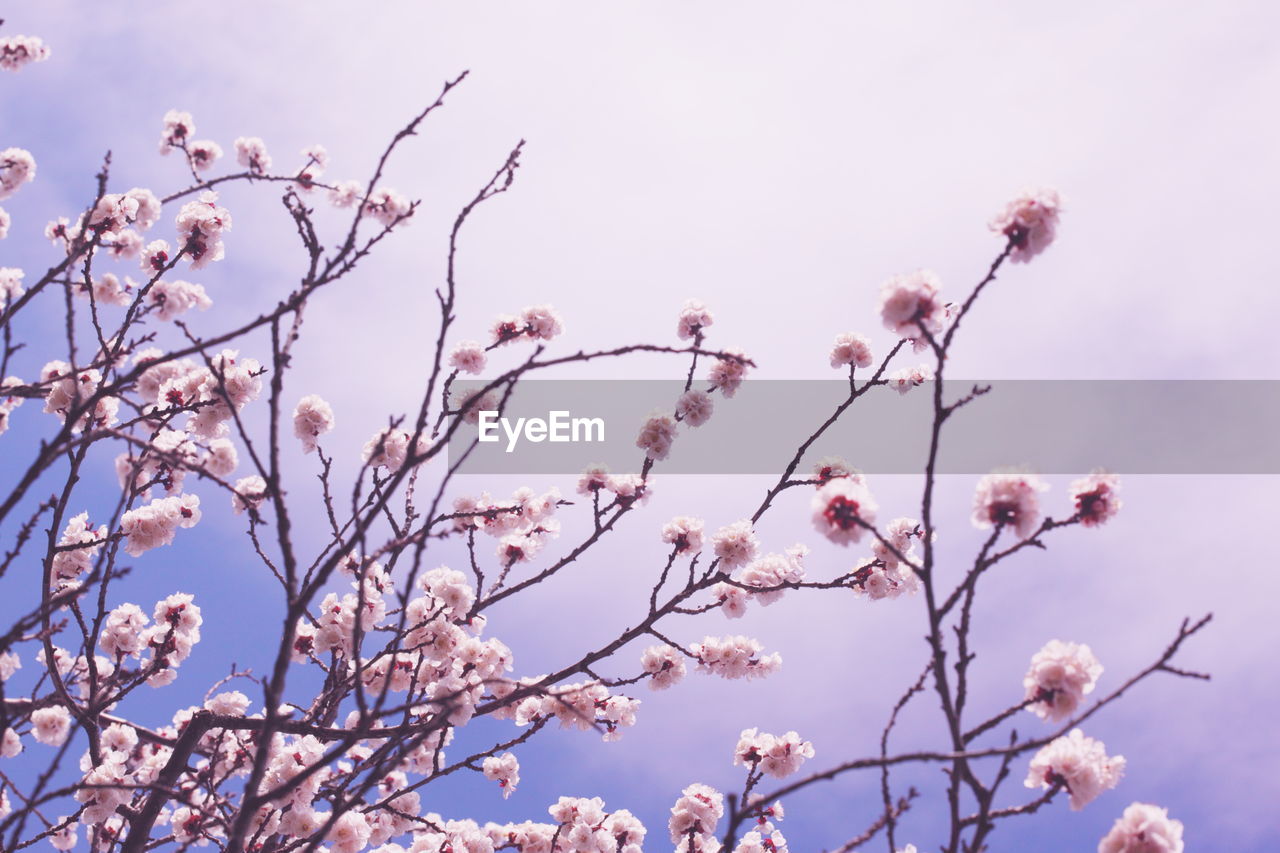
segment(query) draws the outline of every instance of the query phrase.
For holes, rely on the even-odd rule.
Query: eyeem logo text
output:
[[[550,411],[547,418],[516,418],[513,424],[511,419],[499,416],[498,411],[480,411],[478,421],[479,441],[487,443],[499,442],[504,434],[507,442],[505,452],[512,453],[521,439],[536,443],[547,441],[559,443],[600,442],[605,441],[605,426],[603,418],[572,417],[569,411]]]

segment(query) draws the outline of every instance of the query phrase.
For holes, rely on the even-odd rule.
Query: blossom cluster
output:
[[[232,221],[229,211],[218,204],[218,194],[212,191],[204,191],[198,199],[182,205],[176,220],[176,228],[180,241],[179,245],[189,258],[193,269],[200,269],[212,262],[222,260],[225,256],[224,233],[232,229]]]
[[[1070,805],[1073,810],[1080,810],[1103,792],[1115,787],[1123,774],[1126,762],[1123,756],[1107,756],[1103,742],[1084,735],[1080,729],[1074,729],[1067,735],[1054,739],[1033,757],[1025,783],[1026,787],[1048,789],[1060,787],[1068,792]]]
[[[103,373],[96,369],[73,371],[71,365],[56,359],[43,366],[40,376],[40,382],[49,388],[45,401],[44,412],[56,415],[63,423],[72,415],[75,428],[81,430],[110,427],[116,423],[120,405],[119,398],[105,393]]]
[[[796,773],[806,760],[815,757],[814,748],[810,742],[802,740],[796,732],[790,731],[780,736],[761,732],[755,727],[742,732],[734,754],[734,764],[781,779]]]
[[[454,500],[455,529],[482,532],[497,540],[496,555],[500,563],[505,567],[535,559],[548,542],[558,537],[560,532],[560,522],[554,517],[561,503],[561,493],[555,487],[541,494],[526,486],[514,492],[507,501],[496,500],[487,492],[474,496],[460,496]]]
[[[69,520],[58,542],[58,549],[51,562],[51,587],[57,590],[76,583],[81,576],[89,572],[103,545],[107,543],[108,533],[106,525],[100,525],[94,529],[89,522],[87,512],[82,512]]]
[[[682,652],[674,647],[666,644],[650,646],[644,650],[641,659],[642,671],[649,676],[649,685],[651,689],[658,690],[666,689],[680,682],[687,672]]]
[[[180,528],[187,529],[195,526],[201,518],[199,495],[183,494],[156,499],[144,506],[126,512],[121,519],[120,529],[125,538],[125,551],[132,556],[139,556],[152,549],[170,544],[174,541],[176,530]]]
[[[0,151],[0,200],[6,199],[14,195],[26,183],[33,181],[36,175],[36,161],[30,152],[24,149],[11,147]]]
[[[683,340],[693,339],[702,335],[705,329],[711,326],[714,322],[714,317],[703,303],[697,300],[688,300],[682,308],[677,321],[677,337]]]
[[[23,397],[11,393],[24,384],[21,380],[16,377],[10,376],[0,379],[0,435],[4,434],[8,429],[11,413],[23,403]]]
[[[672,842],[676,844],[678,853],[714,853],[721,848],[715,837],[715,827],[724,814],[723,795],[706,784],[696,783],[685,788],[671,810],[669,829]]]
[[[783,592],[804,580],[805,572],[803,560],[810,550],[802,544],[796,544],[781,554],[771,553],[754,560],[738,572],[736,578],[718,583],[710,592],[728,618],[737,618],[745,613],[749,601],[755,600],[765,607],[781,599]]]
[[[875,523],[878,506],[861,477],[848,476],[832,480],[819,487],[811,502],[813,524],[816,530],[834,543],[841,545],[857,544]]]
[[[1010,259],[1015,262],[1027,262],[1046,249],[1055,239],[1062,202],[1058,192],[1050,188],[1026,189],[1009,201],[1004,209],[994,216],[990,223],[990,229],[1007,237],[1011,248]]]
[[[763,678],[775,672],[781,667],[782,659],[778,653],[760,655],[763,647],[758,641],[741,635],[720,637],[708,636],[703,641],[692,646],[691,650],[698,663],[698,670],[730,679],[747,678]]]
[[[936,274],[929,270],[918,270],[910,273],[895,275],[882,285],[880,299],[880,314],[885,327],[891,332],[902,338],[927,345],[928,338],[937,338],[945,330],[949,317],[948,309],[940,294],[941,284]]]
[[[316,450],[318,438],[335,427],[335,417],[331,406],[322,398],[317,395],[307,395],[300,399],[293,412],[293,416],[295,436],[301,441],[304,453],[310,453]]]
[[[637,474],[613,474],[605,464],[595,464],[587,467],[582,473],[577,481],[576,490],[578,494],[602,501],[602,506],[610,505],[602,499],[606,492],[613,495],[612,504],[622,507],[627,507],[647,501],[652,491],[651,482]]]
[[[1048,486],[1035,475],[1018,472],[996,472],[982,477],[975,491],[972,520],[975,526],[981,529],[997,526],[1010,529],[1021,539],[1027,539],[1038,530],[1041,517],[1039,494],[1047,490]]]
[[[24,149],[12,147],[0,151],[0,202],[14,195],[24,184],[34,180],[36,173],[36,162],[31,153]],[[4,310],[6,300],[13,300],[21,295],[20,281],[23,275],[23,270],[10,268],[0,268],[0,313]],[[12,222],[11,216],[4,208],[0,206],[0,240],[5,239],[8,235]],[[5,46],[9,40],[0,39],[0,67],[4,67]],[[12,69],[18,66],[6,66]]]
[[[933,369],[925,364],[906,367],[894,371],[886,378],[889,386],[902,395],[934,379]]]
[[[51,49],[45,44],[41,38],[35,36],[15,35],[16,36],[0,37],[0,69],[11,71],[16,71],[29,64],[46,60],[51,54]]]
[[[494,714],[497,719],[512,719],[520,727],[551,719],[557,720],[561,728],[583,730],[599,729],[603,740],[612,742],[621,738],[621,729],[636,725],[636,715],[640,700],[611,692],[605,685],[597,682],[582,682],[566,684],[552,689],[542,689],[537,686],[541,681],[541,677],[521,679],[518,685],[514,683],[495,686],[494,692],[498,697],[508,696],[518,688],[535,689],[536,693]]]
[[[831,367],[836,368],[847,366],[859,368],[865,368],[871,365],[873,358],[870,342],[863,335],[854,333],[842,333],[836,337],[829,358]]]
[[[111,610],[99,639],[99,647],[117,665],[126,657],[143,660],[142,672],[147,675],[147,683],[154,687],[170,684],[176,677],[176,667],[189,657],[193,648],[201,639],[200,627],[203,621],[200,610],[189,593],[175,593],[157,603],[152,614],[152,624],[148,625],[145,613],[135,605],[127,603]]]
[[[686,516],[679,516],[664,525],[661,532],[661,541],[668,544],[672,545],[676,554],[696,554],[702,551],[704,534],[704,520]]]
[[[364,446],[361,459],[371,468],[385,468],[387,472],[393,474],[401,470],[412,456],[423,453],[426,449],[426,443],[421,438],[414,444],[412,433],[406,430],[392,427],[388,427],[381,430],[369,439]]]
[[[751,812],[756,815],[756,827],[745,834],[734,848],[733,853],[788,853],[789,849],[786,838],[774,824],[783,820],[785,813],[781,802],[776,801],[769,805],[764,805],[760,796],[752,794],[749,799]]]
[[[1098,853],[1184,853],[1183,825],[1180,821],[1169,818],[1167,809],[1144,803],[1132,803],[1099,843]]]
[[[745,519],[720,528],[711,538],[713,552],[724,570],[731,570],[745,566],[759,554],[759,542],[754,532],[751,521]]]
[[[1033,656],[1028,672],[1024,679],[1028,709],[1044,719],[1052,721],[1065,720],[1075,713],[1086,695],[1092,692],[1104,668],[1087,645],[1052,640]]]
[[[1074,502],[1075,513],[1084,527],[1093,527],[1102,525],[1114,517],[1119,512],[1123,502],[1118,496],[1119,482],[1117,475],[1098,469],[1085,477],[1075,481],[1070,486],[1070,493]]]
[[[663,461],[668,457],[681,423],[694,428],[702,426],[710,421],[715,405],[713,394],[718,391],[726,398],[733,397],[746,377],[748,369],[748,359],[743,351],[730,348],[716,354],[707,374],[708,385],[705,389],[693,388],[693,371],[691,367],[686,387],[676,401],[672,412],[657,411],[650,415],[643,424],[635,443],[637,447],[644,451],[648,462]],[[686,340],[692,338],[696,346],[701,344],[707,327],[714,323],[713,316],[703,303],[690,299],[683,308],[677,320],[677,337]]]
[[[255,358],[242,357],[237,350],[225,349],[209,359],[205,366],[188,359],[166,359],[159,350],[152,348],[141,351],[134,356],[133,362],[144,369],[137,382],[137,389],[143,400],[153,405],[146,411],[153,416],[165,415],[176,410],[190,412],[185,428],[188,433],[207,441],[225,437],[229,432],[228,422],[249,403],[261,394],[263,367]]]
[[[896,597],[917,592],[921,584],[913,566],[917,565],[915,547],[923,538],[924,532],[920,522],[915,519],[903,517],[895,519],[886,526],[883,536],[872,543],[872,558],[861,563],[854,572],[852,584],[857,592],[872,600]]]
[[[109,257],[119,260],[139,257],[144,249],[144,238],[142,233],[152,228],[159,220],[162,208],[162,201],[149,189],[136,187],[124,193],[104,193],[88,213],[79,215],[73,224],[63,216],[49,223],[45,229],[45,235],[55,246],[60,247],[69,255],[91,242],[105,249]]]
[[[504,798],[508,798],[516,789],[519,782],[519,762],[514,754],[507,752],[499,756],[490,756],[484,759],[482,766],[482,773],[486,778],[497,782],[502,789]]]
[[[519,315],[501,315],[495,320],[491,330],[492,346],[507,344],[519,340],[550,341],[562,334],[564,330],[563,322],[559,314],[549,304],[526,307]]]
[[[367,191],[359,181],[349,180],[326,184],[320,181],[329,164],[329,155],[322,145],[310,145],[301,150],[302,165],[289,174],[292,186],[297,192],[312,193],[318,188],[326,188],[328,201],[336,208],[359,207],[359,216],[372,218],[388,230],[412,216],[415,204],[403,194],[389,187],[375,187]],[[230,215],[216,205],[216,193],[203,194],[199,201],[186,203],[180,216],[179,231],[196,269],[224,256],[220,234],[231,228]],[[196,125],[191,113],[174,109],[165,114],[160,140],[160,153],[166,155],[175,150],[182,151],[193,174],[198,175],[212,169],[223,156],[223,148],[214,140],[194,140]],[[233,142],[237,164],[251,177],[268,177],[273,165],[273,159],[263,139],[255,136],[239,136]]]

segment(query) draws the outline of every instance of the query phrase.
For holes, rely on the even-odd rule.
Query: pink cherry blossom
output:
[[[410,443],[412,436],[406,430],[387,428],[377,433],[365,444],[361,458],[372,467],[385,467],[389,473],[396,473],[410,458]]]
[[[564,328],[561,318],[551,306],[545,305],[526,307],[522,312],[520,319],[525,328],[525,332],[531,339],[549,341],[563,333]]]
[[[1084,527],[1099,527],[1116,516],[1123,504],[1118,495],[1119,487],[1119,478],[1115,475],[1100,469],[1087,476],[1070,483],[1069,492],[1074,504],[1075,513]]]
[[[360,203],[364,196],[365,186],[358,181],[348,180],[334,184],[328,194],[328,200],[335,208],[348,208],[353,207]]]
[[[364,203],[362,210],[364,215],[372,217],[385,227],[389,228],[401,222],[412,215],[413,209],[410,200],[391,188],[376,188]]]
[[[699,671],[717,675],[727,679],[745,678],[750,679],[766,677],[779,669],[782,661],[779,654],[759,655],[763,648],[758,641],[744,636],[708,637],[690,647],[697,660]]]
[[[859,542],[869,526],[873,526],[876,518],[877,504],[862,481],[846,477],[833,480],[819,488],[812,501],[812,518],[815,529],[836,544],[847,545]]]
[[[0,151],[0,201],[11,197],[20,189],[23,184],[33,181],[36,175],[36,161],[30,152],[24,149],[11,147]]]
[[[0,37],[0,69],[11,71],[16,71],[29,64],[47,60],[51,54],[51,50],[40,37],[19,35],[4,37]]]
[[[250,475],[236,481],[231,501],[233,511],[238,515],[246,511],[256,511],[269,498],[269,490],[266,482],[260,475]]]
[[[61,746],[67,739],[71,730],[71,716],[68,710],[60,704],[35,710],[31,712],[32,734],[36,741],[47,746]]]
[[[218,194],[207,190],[195,201],[186,202],[180,210],[176,220],[177,231],[181,239],[181,246],[191,260],[192,269],[202,269],[212,262],[222,260],[225,255],[225,248],[222,237],[224,233],[232,229],[232,220],[228,210],[218,205]]]
[[[872,352],[869,341],[863,335],[852,333],[843,333],[837,336],[830,353],[830,363],[833,368],[837,368],[850,365],[859,368],[865,368],[870,366],[873,360]]]
[[[644,672],[650,676],[649,685],[652,690],[661,690],[669,688],[682,680],[686,673],[684,658],[680,651],[669,645],[656,645],[646,648],[641,657],[641,665]]]
[[[682,394],[677,401],[675,410],[678,417],[683,421],[693,427],[698,427],[708,422],[713,412],[714,406],[713,398],[707,392],[696,389],[691,389]]]
[[[197,171],[208,171],[223,155],[223,150],[219,144],[210,140],[192,141],[188,146],[187,153],[193,169]]]
[[[155,240],[148,243],[140,249],[139,257],[141,269],[149,274],[155,274],[164,271],[171,257],[169,242],[162,240]]]
[[[193,527],[200,520],[199,499],[197,495],[190,494],[156,499],[146,506],[128,511],[122,516],[120,530],[126,536],[125,551],[132,556],[139,556],[149,550],[173,543],[176,529]]]
[[[1030,703],[1027,708],[1043,719],[1053,721],[1065,720],[1075,713],[1083,700],[1094,688],[1103,668],[1087,645],[1052,640],[1033,656],[1023,683],[1026,690],[1026,698]]]
[[[127,603],[114,608],[109,614],[99,639],[99,648],[110,657],[140,657],[146,646],[144,631],[150,621],[141,608],[134,604]]]
[[[452,367],[462,372],[472,374],[480,374],[485,368],[487,361],[487,355],[482,345],[474,341],[463,341],[456,345],[450,354],[449,362]]]
[[[830,480],[845,477],[861,480],[861,472],[854,468],[845,458],[834,456],[829,456],[819,459],[812,468],[814,478],[819,481],[819,486]]]
[[[317,439],[334,428],[335,420],[332,408],[326,401],[317,395],[307,395],[300,399],[293,412],[295,437],[301,441],[304,453],[312,453],[317,447]]]
[[[690,834],[697,836],[713,836],[718,822],[724,814],[723,797],[719,792],[709,786],[700,783],[696,783],[684,788],[681,796],[672,808],[669,826],[672,843],[679,843],[687,840]]]
[[[704,304],[696,300],[688,300],[685,304],[680,313],[677,326],[677,337],[683,340],[691,339],[703,333],[705,329],[714,323],[713,317]]]
[[[165,114],[163,121],[163,130],[161,136],[159,150],[162,155],[167,155],[173,148],[185,145],[192,137],[195,131],[194,121],[190,113],[172,109]]]
[[[743,730],[734,752],[734,765],[747,767],[750,771],[758,770],[776,778],[784,778],[798,771],[806,759],[813,758],[815,754],[812,743],[801,740],[797,732],[791,731],[779,736],[760,732],[756,727]]]
[[[991,220],[990,229],[1008,238],[1012,249],[1009,259],[1015,262],[1026,262],[1047,248],[1055,238],[1062,201],[1056,190],[1049,188],[1039,188],[1025,190],[1007,203],[1006,207]]]
[[[922,364],[912,367],[901,368],[889,374],[887,381],[890,387],[897,391],[900,395],[905,394],[914,388],[934,379],[933,369],[926,365]]]
[[[169,321],[193,309],[206,310],[213,304],[202,285],[190,283],[182,280],[161,280],[155,282],[147,293],[146,300],[158,320]]]
[[[1080,729],[1073,729],[1068,735],[1057,738],[1044,747],[1033,757],[1025,783],[1026,787],[1047,789],[1059,784],[1068,792],[1072,810],[1080,810],[1104,791],[1115,787],[1123,774],[1126,762],[1122,756],[1108,757],[1103,742],[1085,736]]]
[[[996,472],[985,476],[980,480],[975,491],[972,519],[975,526],[982,529],[998,525],[1012,529],[1022,540],[1030,537],[1038,528],[1040,521],[1039,494],[1049,487],[1033,474],[1015,472],[1009,473]]]
[[[708,381],[727,398],[732,398],[746,377],[748,366],[744,363],[745,353],[737,349],[725,349],[724,353],[729,357],[716,357],[708,373]]]
[[[658,461],[666,459],[677,434],[676,420],[670,415],[663,413],[655,413],[646,420],[635,443],[637,447],[645,451],[648,458]]]
[[[262,139],[258,137],[242,137],[237,138],[234,143],[238,164],[244,167],[253,174],[258,175],[266,174],[270,170],[272,162],[271,158]]]
[[[682,516],[674,518],[663,526],[661,537],[663,542],[673,545],[678,554],[696,554],[702,550],[703,540],[704,523],[702,519]]]
[[[936,338],[943,330],[947,315],[946,306],[940,295],[940,283],[936,275],[928,270],[919,270],[914,272],[893,276],[881,286],[880,311],[884,325],[889,331],[902,338],[912,339],[921,338],[924,332]]]
[[[1167,809],[1146,803],[1135,802],[1128,806],[1104,838],[1098,843],[1098,853],[1184,853],[1183,833],[1183,825],[1180,821],[1169,818]]]
[[[745,519],[718,529],[711,539],[714,556],[721,561],[722,566],[726,571],[744,566],[757,556],[759,549],[759,543],[752,528],[752,523]]]
[[[485,778],[496,781],[502,789],[504,799],[509,797],[516,789],[520,780],[518,760],[514,754],[507,752],[499,756],[492,756],[485,758],[482,764],[482,771]]]

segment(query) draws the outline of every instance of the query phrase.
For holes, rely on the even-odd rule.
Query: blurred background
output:
[[[360,447],[391,415],[414,411],[431,359],[449,225],[520,138],[528,142],[514,190],[478,210],[461,239],[457,338],[483,338],[494,315],[545,301],[561,311],[567,328],[554,353],[641,342],[674,343],[675,315],[686,298],[704,299],[716,315],[708,345],[745,348],[764,379],[831,378],[826,351],[837,332],[863,331],[883,353],[892,343],[875,314],[879,283],[894,272],[929,266],[952,298],[966,294],[1001,247],[986,220],[1023,185],[1053,184],[1067,199],[1057,244],[1029,265],[1008,268],[967,321],[948,371],[954,379],[1280,379],[1273,335],[1280,300],[1274,242],[1280,130],[1271,103],[1280,82],[1273,3],[1032,4],[667,2],[614,4],[260,3],[90,5],[50,0],[5,8],[3,34],[41,35],[53,49],[52,60],[0,78],[0,146],[31,150],[39,178],[4,205],[14,219],[0,262],[36,275],[57,257],[42,235],[45,222],[85,206],[104,153],[112,151],[112,189],[147,186],[162,195],[190,181],[179,158],[156,156],[162,115],[172,107],[194,113],[197,138],[218,141],[232,169],[236,136],[262,136],[280,172],[302,165],[299,149],[320,142],[332,156],[326,179],[366,179],[390,136],[465,68],[472,74],[391,161],[385,182],[423,203],[415,218],[353,274],[312,301],[285,398],[317,392],[333,404],[339,426],[324,442],[343,483],[358,469]],[[1215,676],[1209,684],[1154,677],[1085,728],[1130,761],[1124,782],[1077,814],[1061,802],[997,831],[992,850],[1090,851],[1130,801],[1157,802],[1185,824],[1189,850],[1278,850],[1277,820],[1276,544],[1267,531],[1277,510],[1275,476],[1129,476],[1121,515],[1101,530],[1071,530],[991,573],[978,608],[975,714],[1018,702],[1028,658],[1052,637],[1089,643],[1104,665],[1103,694],[1158,656],[1184,616],[1216,615],[1182,660]],[[735,623],[713,614],[665,629],[685,643],[709,634],[749,633],[785,659],[777,677],[748,684],[694,676],[670,692],[641,691],[640,723],[615,744],[581,732],[549,732],[520,750],[522,784],[509,801],[479,775],[428,788],[423,803],[448,817],[541,821],[558,795],[597,796],[644,819],[652,850],[666,847],[666,811],[689,782],[740,789],[731,754],[741,729],[796,730],[817,749],[805,772],[875,751],[888,709],[925,664],[921,600],[868,603],[849,595],[796,593]],[[599,548],[532,593],[493,609],[487,632],[514,648],[517,676],[547,672],[634,623],[666,555],[657,531],[674,514],[705,516],[709,530],[751,514],[771,478],[663,476],[657,468],[654,497]],[[177,589],[194,593],[205,614],[204,639],[172,687],[134,695],[122,711],[161,725],[235,665],[265,671],[281,598],[220,496],[175,546],[150,554],[113,594],[144,606]],[[257,315],[300,279],[305,259],[274,185],[233,185],[221,197],[235,218],[224,261],[183,277],[205,284],[216,305],[191,321],[199,333]],[[865,829],[879,810],[878,776],[867,774],[824,784],[789,800],[783,829],[796,852],[833,848]],[[811,576],[835,576],[864,555],[819,541],[808,524],[808,496],[795,489],[758,527],[767,551],[807,541]],[[960,572],[982,540],[968,521],[974,477],[940,481],[940,557]],[[325,521],[315,494],[316,460],[294,451],[288,469],[304,553],[323,547]],[[58,300],[27,318],[16,374],[27,377],[60,353]],[[29,402],[0,441],[0,488],[18,476],[30,445],[54,423]],[[667,356],[568,368],[557,377],[672,379],[686,367]],[[918,514],[919,478],[886,475],[870,481],[884,518]],[[895,741],[900,748],[939,743],[941,715],[928,694],[912,706]],[[103,515],[118,492],[110,457],[86,470],[77,508]],[[933,850],[943,810],[935,797],[907,814],[899,838]],[[572,491],[571,478],[464,478],[458,490],[504,495],[519,485]],[[0,580],[0,615],[15,611],[39,589],[31,562]],[[457,754],[510,728],[480,723],[460,733]],[[583,506],[565,510],[559,554],[584,530]],[[928,767],[897,777],[937,796],[942,774]],[[1052,477],[1046,511],[1067,514],[1066,477]],[[446,543],[432,562],[462,567],[465,557]],[[1032,798],[1016,770],[1005,803]],[[329,243],[342,224],[316,199]],[[625,653],[616,675],[633,675],[640,648]],[[1028,735],[1048,730],[1028,713],[1015,726]],[[26,649],[18,690],[36,665]]]

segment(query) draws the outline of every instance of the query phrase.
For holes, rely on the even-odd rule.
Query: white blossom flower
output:
[[[1025,190],[1007,203],[1006,207],[991,220],[990,229],[1007,237],[1012,247],[1010,260],[1016,262],[1026,262],[1047,248],[1055,239],[1062,201],[1057,191],[1048,187]]]
[[[919,270],[911,273],[896,275],[881,285],[880,312],[885,327],[899,337],[910,339],[921,338],[924,332],[936,337],[943,331],[947,316],[946,306],[939,295],[940,283],[933,271]]]
[[[317,439],[334,428],[335,420],[332,408],[326,401],[317,395],[306,395],[298,402],[293,413],[295,435],[302,443],[304,453],[312,453],[317,447]]]
[[[238,163],[254,175],[264,175],[270,170],[272,162],[271,158],[262,139],[258,137],[238,137],[234,143]]]
[[[635,443],[638,448],[644,450],[649,459],[659,461],[667,458],[677,433],[676,421],[672,416],[664,413],[655,413],[646,420]]]
[[[16,71],[28,64],[45,61],[51,54],[51,50],[40,37],[21,35],[0,37],[0,69],[11,71]]]
[[[1039,494],[1049,487],[1033,474],[1017,472],[1004,473],[996,472],[985,476],[980,480],[975,491],[972,520],[976,527],[985,529],[997,525],[1010,528],[1022,539],[1030,537],[1038,528],[1040,520]]]
[[[1087,645],[1052,640],[1032,657],[1030,667],[1023,681],[1029,710],[1046,720],[1055,721],[1065,720],[1074,714],[1086,695],[1091,692],[1104,669]]]
[[[1184,853],[1183,825],[1180,821],[1169,818],[1167,809],[1149,804],[1136,802],[1128,806],[1098,846],[1098,853]]]
[[[868,528],[874,525],[878,506],[863,482],[848,477],[832,480],[819,488],[812,501],[813,522],[815,529],[836,544],[845,545],[859,542]]]
[[[699,335],[714,322],[713,317],[704,304],[696,300],[687,300],[680,313],[677,326],[677,337],[683,340],[692,339]]]
[[[50,746],[60,746],[66,741],[71,729],[71,716],[68,710],[60,705],[56,705],[37,709],[31,712],[32,734],[36,741],[42,744]]]
[[[830,363],[833,368],[837,368],[850,365],[859,368],[866,368],[872,363],[873,357],[869,341],[863,335],[852,333],[842,333],[836,337],[830,353]]]
[[[1126,762],[1122,756],[1107,757],[1103,742],[1084,736],[1080,729],[1073,729],[1068,735],[1057,738],[1044,747],[1033,757],[1025,783],[1026,787],[1048,789],[1058,784],[1069,793],[1070,806],[1074,810],[1080,810],[1104,791],[1115,787],[1123,774]]]

